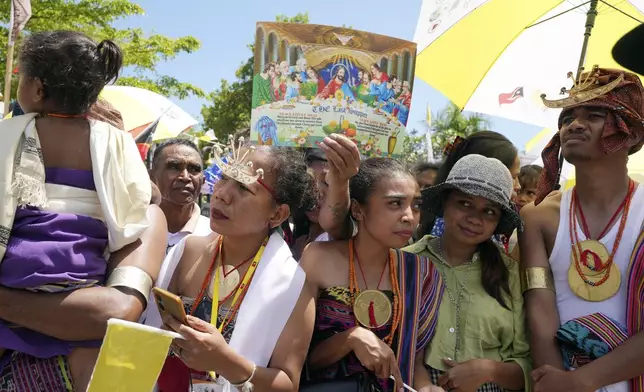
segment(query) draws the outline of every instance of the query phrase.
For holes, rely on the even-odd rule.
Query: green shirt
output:
[[[446,281],[446,287],[439,309],[439,314],[435,333],[425,353],[425,363],[432,368],[443,371],[447,370],[442,360],[447,358],[461,362],[473,359],[484,358],[502,362],[516,362],[523,370],[527,392],[531,390],[531,381],[530,374],[532,366],[526,332],[524,306],[520,283],[519,266],[517,262],[508,257],[502,252],[503,257],[509,270],[509,283],[511,298],[506,298],[506,304],[510,309],[503,308],[497,301],[485,291],[481,283],[481,261],[475,261],[452,268],[430,245],[431,236],[425,236],[416,243],[402,250],[428,257],[438,269]],[[458,331],[461,338],[459,351],[455,355],[456,337],[456,308],[448,296],[447,287],[451,292],[454,299],[458,304],[459,288],[460,283],[465,283],[460,302],[460,327]]]

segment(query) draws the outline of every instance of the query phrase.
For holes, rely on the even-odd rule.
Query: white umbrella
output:
[[[437,89],[465,110],[487,114],[547,127],[556,128],[558,111],[544,108],[540,95],[547,94],[550,99],[557,99],[562,87],[571,87],[572,81],[566,77],[568,72],[577,73],[584,44],[584,35],[589,9],[592,5],[597,13],[588,42],[585,63],[590,69],[595,63],[605,68],[619,68],[611,57],[612,46],[621,36],[644,20],[644,0],[446,0],[424,0],[415,36],[419,51],[416,68],[416,75]]]

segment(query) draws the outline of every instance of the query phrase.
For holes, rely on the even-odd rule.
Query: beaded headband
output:
[[[560,94],[563,95],[568,94],[568,97],[557,100],[547,100],[545,94],[540,95],[545,107],[557,109],[565,108],[588,102],[606,94],[620,85],[624,80],[624,73],[620,74],[615,80],[609,83],[600,85],[600,76],[599,66],[595,65],[591,72],[585,73],[580,76],[578,81],[573,78],[573,73],[569,72],[567,76],[573,80],[573,85],[570,89],[562,88]]]

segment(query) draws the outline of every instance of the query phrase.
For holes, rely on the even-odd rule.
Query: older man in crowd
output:
[[[203,161],[200,151],[194,143],[188,140],[179,138],[173,138],[165,141],[156,148],[153,157],[151,173],[151,178],[159,189],[162,198],[160,206],[166,217],[168,224],[168,251],[185,237],[190,234],[202,236],[211,233],[209,218],[202,216],[198,200],[203,182]]]

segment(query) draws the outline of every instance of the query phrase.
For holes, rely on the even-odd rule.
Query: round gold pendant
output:
[[[378,290],[364,290],[357,295],[354,302],[353,309],[356,320],[364,327],[372,329],[382,327],[391,319],[392,313],[392,304],[386,294]]]
[[[217,268],[215,273],[219,275],[219,280],[218,295],[219,301],[222,301],[230,296],[237,288],[240,282],[240,275],[238,271],[232,269],[235,267],[227,266],[223,267],[228,270],[225,277],[223,272],[224,270],[221,266]]]
[[[569,286],[574,293],[579,297],[587,301],[594,302],[601,302],[614,296],[619,289],[621,282],[621,274],[618,268],[613,262],[608,270],[596,271],[596,269],[604,264],[608,261],[609,257],[608,251],[604,245],[597,241],[593,240],[587,240],[579,243],[580,253],[577,245],[573,246],[570,266],[568,272],[568,278]],[[610,274],[607,280],[599,285],[592,285],[587,282],[591,282],[595,283],[601,281],[608,272]],[[578,262],[584,277],[580,276],[575,265]]]

